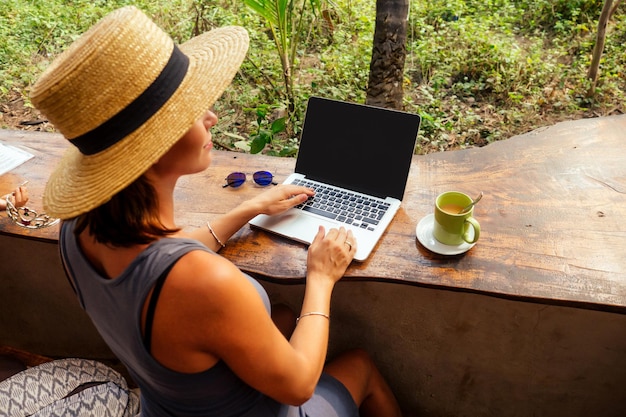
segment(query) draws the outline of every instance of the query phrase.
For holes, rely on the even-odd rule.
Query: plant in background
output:
[[[246,110],[255,112],[256,116],[257,130],[250,135],[250,153],[255,154],[260,152],[268,145],[272,144],[280,133],[284,132],[286,129],[286,117],[280,117],[271,122],[270,122],[268,118],[270,106],[263,104],[255,108]],[[279,154],[281,156],[288,156],[291,150],[286,146]],[[273,152],[269,152],[271,155]]]
[[[314,20],[316,15],[321,13],[322,0],[243,0],[245,4],[265,19],[267,25],[271,32],[272,37],[276,46],[283,71],[283,79],[286,97],[290,114],[295,109],[294,70],[298,49],[304,33],[308,28],[308,24]],[[310,9],[306,6],[310,4]]]
[[[563,120],[625,113],[626,95],[626,1],[612,0],[620,5],[610,22],[599,68],[601,72],[592,97],[587,96],[592,83],[587,76],[596,39],[595,33],[604,0],[411,0],[408,20],[407,55],[404,74],[404,105],[406,110],[422,114],[424,118],[419,134],[417,152],[424,153],[475,146],[509,137]],[[215,128],[215,139],[226,149],[249,152],[253,141],[266,155],[295,155],[307,98],[312,95],[358,102],[365,101],[375,15],[375,1],[328,0],[133,0],[133,4],[144,10],[180,44],[201,31],[228,24],[240,25],[249,30],[251,45],[248,55],[234,81],[215,106],[221,121]],[[13,128],[21,121],[39,117],[29,106],[28,91],[31,84],[52,59],[83,31],[110,10],[128,4],[129,0],[0,0],[0,126]],[[292,111],[277,111],[288,108],[283,63],[287,63],[291,100],[295,107]],[[271,121],[284,115],[286,129],[282,131]],[[283,51],[284,60],[276,59],[278,50]],[[267,103],[267,107],[259,114],[260,103]]]

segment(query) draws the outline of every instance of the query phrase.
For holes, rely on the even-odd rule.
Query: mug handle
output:
[[[463,235],[463,239],[468,243],[472,244],[476,242],[479,238],[480,234],[480,226],[477,220],[472,217],[465,218],[465,231]],[[470,225],[473,229],[475,233],[472,240],[469,233],[469,229]]]

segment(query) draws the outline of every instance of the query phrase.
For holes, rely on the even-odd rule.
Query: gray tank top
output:
[[[244,383],[221,361],[205,371],[197,373],[180,373],[166,368],[155,361],[144,346],[141,329],[141,314],[147,295],[162,272],[174,263],[183,255],[194,250],[213,252],[196,240],[180,238],[165,238],[155,241],[139,254],[121,275],[115,279],[108,279],[95,270],[83,254],[73,233],[75,222],[71,220],[62,224],[59,242],[62,259],[82,307],[87,312],[98,331],[113,352],[126,367],[141,391],[141,417],[164,416],[195,416],[218,417],[239,416],[243,417],[308,416],[359,416],[355,405],[345,387],[338,380],[324,374],[315,396],[302,407],[294,407],[280,404]],[[266,291],[256,280],[246,275],[256,288],[269,314],[270,304]],[[339,409],[351,410],[345,414]]]

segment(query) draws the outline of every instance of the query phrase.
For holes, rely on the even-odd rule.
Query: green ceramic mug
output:
[[[433,233],[435,239],[444,244],[456,246],[466,242],[470,244],[474,243],[479,239],[480,233],[480,226],[477,220],[473,218],[474,206],[467,213],[459,214],[461,210],[472,202],[472,198],[463,193],[455,191],[441,193],[436,199],[434,216]]]

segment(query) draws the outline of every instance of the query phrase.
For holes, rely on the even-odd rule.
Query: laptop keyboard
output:
[[[315,195],[300,205],[295,206],[295,208],[310,212],[356,227],[373,231],[391,205],[383,200],[365,196],[355,193],[307,180],[294,180],[293,184],[307,187],[315,190]]]

